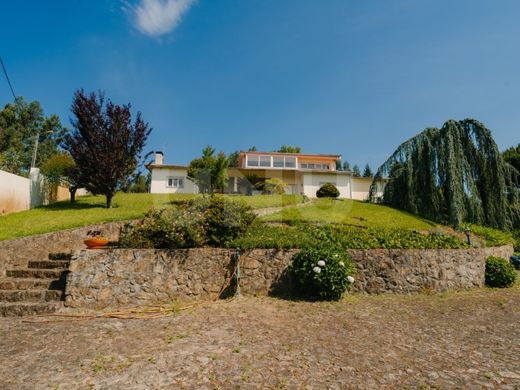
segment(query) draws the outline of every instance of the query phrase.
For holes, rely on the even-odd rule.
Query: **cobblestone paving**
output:
[[[0,389],[167,389],[171,388],[226,389],[250,388],[293,389],[430,389],[520,389],[520,288],[504,290],[476,290],[471,292],[437,295],[393,296],[351,296],[339,303],[315,303],[251,297],[209,304],[184,311],[167,318],[148,320],[101,319],[83,322],[28,324],[17,318],[0,318]]]

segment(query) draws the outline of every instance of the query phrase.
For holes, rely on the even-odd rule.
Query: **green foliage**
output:
[[[488,247],[493,247],[505,245],[515,245],[515,240],[510,232],[506,232],[488,227],[477,225],[473,224],[469,226],[472,234],[475,234],[485,239],[486,245]]]
[[[345,171],[349,171],[350,169],[350,163],[347,161],[346,160],[343,164],[343,170]]]
[[[57,115],[45,116],[42,108],[37,100],[29,103],[19,96],[14,103],[7,104],[0,112],[0,169],[24,176],[28,175],[35,147],[36,138],[38,138],[38,145],[36,166],[41,166],[44,162],[57,153],[61,142],[66,130],[61,124]]]
[[[511,166],[505,162],[489,130],[481,123],[471,118],[460,121],[451,120],[445,123],[441,129],[429,128],[399,146],[392,155],[378,170],[371,189],[371,200],[375,199],[375,186],[380,177],[389,176],[389,180],[386,185],[383,199],[386,204],[441,223],[448,223],[455,227],[460,227],[463,221],[504,229],[510,229],[518,215],[519,192],[513,181],[514,172]]]
[[[44,162],[41,168],[41,172],[46,177],[45,185],[48,199],[52,201],[56,200],[56,195],[58,186],[67,186],[71,185],[68,175],[75,167],[74,161],[70,155],[62,152],[54,155]]]
[[[515,168],[518,173],[516,176],[516,183],[520,185],[520,145],[519,143],[516,147],[512,147],[503,152],[503,157],[505,161]]]
[[[283,153],[301,153],[301,147],[298,146],[282,145],[278,151],[276,152]]]
[[[227,156],[228,162],[228,167],[238,167],[239,165],[239,160],[240,152],[238,151],[234,151]]]
[[[513,239],[515,240],[514,247],[515,252],[520,252],[520,229],[517,229],[512,232]]]
[[[213,246],[225,246],[225,244],[243,234],[252,223],[256,217],[250,206],[240,202],[236,202],[221,196],[213,196],[209,198],[196,199],[191,202],[194,209],[198,210],[204,214],[204,221],[207,243]]]
[[[494,287],[503,288],[512,286],[515,283],[517,276],[516,272],[513,266],[510,262],[503,258],[497,257],[489,257],[486,262],[485,277],[485,282],[487,286]]]
[[[326,197],[331,198],[336,198],[340,195],[339,191],[335,185],[331,183],[325,183],[317,190],[316,195],[318,198],[322,198]]]
[[[222,151],[217,155],[215,155],[215,149],[209,145],[202,151],[202,157],[192,160],[188,168],[188,177],[196,183],[201,193],[206,193],[210,194],[216,192],[223,192],[226,187],[228,179],[227,173],[228,159]]]
[[[410,229],[392,228],[362,228],[340,224],[326,224],[320,225],[305,223],[297,223],[293,225],[273,225],[256,223],[248,230],[246,234],[229,243],[230,248],[237,246],[245,249],[262,248],[310,248],[325,244],[331,245],[337,248],[350,249],[449,249],[468,248],[467,244],[456,237],[437,231],[422,233]]]
[[[363,177],[368,178],[373,177],[373,174],[371,169],[368,163],[364,166]]]
[[[358,165],[354,165],[352,169],[353,176],[356,177],[361,177],[360,168],[359,169]]]
[[[128,247],[155,248],[187,248],[208,245],[220,247],[244,233],[254,220],[256,215],[252,212],[251,207],[241,202],[235,202],[221,196],[190,199],[177,202],[174,207],[160,210],[152,209],[139,224],[128,231],[121,237],[121,245]]]
[[[161,248],[165,249],[188,248],[203,246],[206,240],[205,235],[205,222],[203,213],[196,210],[185,208],[169,208],[167,209],[151,209],[146,215],[143,220],[136,225],[129,229],[122,231],[120,238],[120,245],[124,247],[133,248]]]
[[[285,193],[285,190],[287,186],[287,184],[280,179],[278,178],[270,178],[272,179],[267,179],[263,184],[263,192],[267,194],[276,194],[280,195]]]
[[[294,255],[290,269],[294,277],[298,288],[303,295],[312,298],[318,298],[324,300],[339,300],[350,285],[348,278],[352,273],[353,269],[349,255],[344,250],[326,245],[322,245],[315,248],[310,248],[304,249]]]

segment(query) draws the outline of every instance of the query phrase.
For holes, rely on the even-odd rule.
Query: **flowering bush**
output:
[[[515,282],[517,277],[516,272],[512,264],[505,259],[500,257],[489,257],[486,262],[485,275],[485,282],[487,286],[494,287],[500,287],[500,288],[512,286]]]
[[[354,279],[351,275],[352,271],[351,259],[345,250],[339,249],[335,247],[325,246],[324,247],[303,249],[294,256],[291,267],[291,271],[294,276],[298,288],[302,294],[309,297],[327,300],[339,300],[344,292],[354,283]]]

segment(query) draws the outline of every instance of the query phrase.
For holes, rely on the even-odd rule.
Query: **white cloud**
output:
[[[141,0],[139,5],[132,8],[134,19],[135,27],[144,34],[154,37],[157,37],[168,33],[174,30],[180,23],[184,15],[195,2],[197,0]]]

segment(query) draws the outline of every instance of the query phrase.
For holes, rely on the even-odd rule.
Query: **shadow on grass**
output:
[[[106,208],[104,203],[95,204],[85,203],[56,202],[52,204],[44,206],[38,207],[37,209],[52,211],[78,210],[91,209],[102,209]],[[117,208],[117,205],[113,205],[113,208]]]

